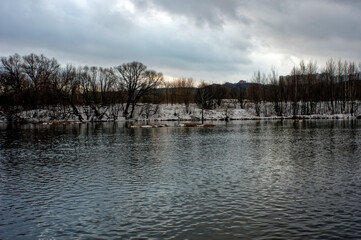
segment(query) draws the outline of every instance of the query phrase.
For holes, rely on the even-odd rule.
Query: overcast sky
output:
[[[149,68],[161,72],[168,77],[188,77],[209,82],[235,82],[241,79],[249,80],[254,72],[258,70],[268,72],[274,65],[280,74],[288,74],[293,66],[302,59],[306,61],[316,60],[321,66],[327,58],[354,60],[357,63],[361,61],[361,1],[355,0],[304,0],[300,1],[286,0],[139,0],[0,0],[0,56],[7,56],[17,53],[24,55],[31,53],[43,54],[48,57],[55,57],[61,64],[71,63],[76,65],[115,66],[126,62],[137,61],[144,63]]]

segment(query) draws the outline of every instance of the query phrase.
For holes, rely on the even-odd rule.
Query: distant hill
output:
[[[249,83],[248,83],[244,80],[240,80],[239,82],[235,83],[225,82],[227,83],[221,84],[214,84],[212,85],[222,86],[230,88],[234,88],[239,87],[246,88],[251,84]]]

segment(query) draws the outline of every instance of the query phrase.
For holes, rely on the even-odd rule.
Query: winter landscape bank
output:
[[[339,118],[346,119],[359,118],[361,94],[361,66],[351,61],[334,61],[331,57],[324,66],[318,66],[316,62],[301,62],[286,76],[279,76],[274,68],[269,74],[256,72],[249,82],[242,80],[235,83],[212,84],[202,81],[198,83],[191,78],[180,78],[167,81],[163,78],[163,74],[149,69],[141,62],[132,62],[109,68],[68,65],[62,68],[55,58],[50,59],[42,55],[31,54],[24,56],[16,54],[8,57],[2,57],[0,67],[0,121],[10,123],[72,122],[117,121],[131,120],[172,121],[234,120],[251,119],[318,118]]]
[[[302,110],[306,104],[312,105],[312,103],[303,103],[301,102],[296,105],[292,103],[282,104],[282,111],[283,113],[281,117],[275,110],[274,104],[269,102],[257,104],[244,102],[242,108],[237,101],[231,100],[224,100],[221,105],[212,109],[203,109],[196,104],[190,104],[186,106],[183,104],[139,104],[135,106],[133,119],[126,119],[123,115],[123,111],[124,105],[115,105],[103,107],[85,106],[75,106],[76,112],[73,107],[61,106],[48,107],[41,109],[22,111],[9,117],[0,111],[0,123],[12,122],[21,123],[43,123],[47,124],[54,123],[68,123],[91,122],[114,121],[196,121],[202,121],[202,114],[205,121],[253,120],[282,119],[360,119],[361,105],[357,100],[353,105],[354,114],[347,113],[347,109],[351,108],[351,102],[342,107],[345,111],[341,112],[341,106],[337,107],[336,112],[332,114],[330,103],[324,102],[316,104],[313,114],[302,114]]]

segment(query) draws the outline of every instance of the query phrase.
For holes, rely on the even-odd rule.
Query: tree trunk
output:
[[[204,106],[202,103],[202,116],[201,119],[203,125],[204,122]]]

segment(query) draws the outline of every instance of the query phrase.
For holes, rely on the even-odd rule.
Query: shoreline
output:
[[[80,124],[96,122],[197,122],[201,122],[203,116],[204,121],[237,121],[260,120],[306,120],[329,119],[339,119],[348,120],[361,119],[361,104],[358,103],[354,113],[341,113],[341,109],[337,110],[338,113],[332,114],[326,102],[320,103],[314,114],[303,114],[299,109],[298,114],[293,115],[291,105],[285,105],[283,111],[283,115],[279,116],[274,110],[274,105],[268,102],[262,103],[258,110],[258,115],[254,103],[249,103],[242,108],[235,104],[231,107],[225,100],[225,104],[213,109],[205,109],[203,113],[201,108],[195,104],[191,104],[187,107],[182,104],[140,104],[136,106],[132,119],[126,119],[121,111],[122,105],[106,106],[97,106],[96,110],[90,111],[90,106],[77,106],[77,115],[70,107],[54,106],[50,106],[46,108],[24,111],[20,111],[10,116],[0,110],[0,124],[6,124],[10,123],[19,124],[59,124]]]
[[[7,125],[11,124],[20,125],[26,125],[30,124],[35,125],[73,125],[78,124],[101,123],[128,123],[146,123],[169,122],[179,122],[181,125],[185,123],[196,123],[200,122],[196,120],[182,119],[130,119],[128,120],[115,120],[87,121],[74,121],[70,120],[64,121],[60,120],[46,121],[38,120],[40,121],[30,121],[14,122],[0,121],[0,125]],[[229,118],[229,120],[223,119],[216,119],[208,118],[203,120],[208,123],[221,122],[246,121],[272,121],[277,120],[281,121],[286,120],[300,121],[313,120],[360,120],[361,116],[352,116],[348,115],[340,116],[340,113],[335,115],[301,115],[294,117],[295,116],[275,117],[257,117],[235,118]]]

